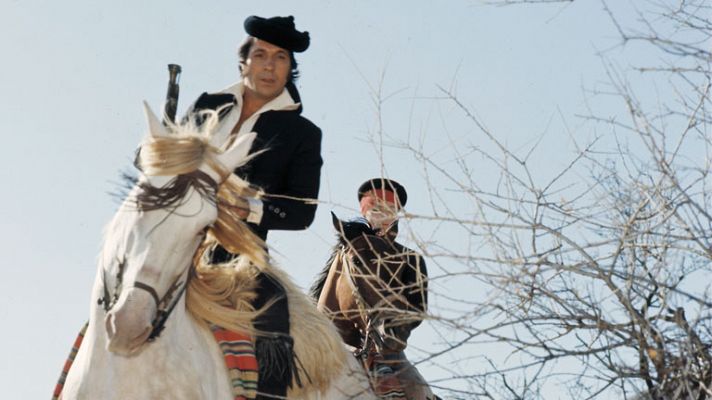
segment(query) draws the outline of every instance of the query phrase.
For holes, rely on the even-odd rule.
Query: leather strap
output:
[[[149,285],[143,283],[139,281],[135,281],[133,287],[139,289],[141,289],[149,293],[152,297],[153,298],[156,305],[157,309],[160,308],[160,301],[157,293],[155,289]]]

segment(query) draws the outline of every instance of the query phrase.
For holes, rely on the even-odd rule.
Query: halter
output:
[[[166,321],[181,298],[187,287],[190,275],[181,283],[181,276],[184,274],[179,274],[164,295],[160,297],[155,289],[150,285],[136,280],[130,288],[140,289],[150,294],[156,305],[156,314],[151,323],[152,330],[147,340],[150,342],[158,338],[165,327]],[[113,296],[110,296],[106,283],[106,274],[104,269],[102,268],[103,297],[98,299],[98,304],[103,306],[104,310],[108,313],[116,303],[122,291],[123,279],[123,275],[125,267],[125,259],[118,260],[118,270]],[[208,185],[217,196],[219,186],[226,181],[230,174],[218,161],[207,157],[208,165],[216,171],[220,176],[221,182],[217,182],[208,174],[200,170],[196,170],[184,175],[191,177]],[[207,226],[203,232],[207,232]]]
[[[152,329],[147,340],[152,341],[159,336],[165,326],[166,321],[182,296],[187,286],[188,279],[183,283],[180,282],[180,274],[160,300],[155,289],[149,285],[136,280],[131,288],[140,289],[149,293],[154,300],[157,309],[156,314],[151,324]],[[113,307],[118,299],[121,290],[124,268],[124,264],[122,262],[119,266],[119,272],[117,275],[117,282],[113,296],[109,301],[109,293],[106,287],[106,276],[104,272],[103,277],[103,286],[104,296],[98,299],[98,304],[103,306],[104,310],[108,313]],[[177,289],[178,291],[177,296],[173,297]]]

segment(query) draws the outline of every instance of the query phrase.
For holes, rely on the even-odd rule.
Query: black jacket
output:
[[[323,163],[321,156],[321,130],[307,119],[301,116],[302,106],[295,110],[267,111],[259,116],[253,128],[257,135],[252,147],[251,152],[267,149],[247,164],[235,170],[236,174],[250,183],[261,188],[266,194],[263,199],[263,216],[259,224],[250,224],[254,231],[265,240],[269,230],[305,230],[313,221],[317,205],[305,199],[317,199],[319,188],[321,167]],[[195,102],[189,112],[189,116],[195,116],[198,111],[207,109],[216,110],[226,105],[221,111],[221,118],[225,118],[238,101],[243,101],[228,93],[219,93],[213,94],[203,93]],[[299,94],[293,85],[288,84],[287,88],[294,102],[300,102]]]
[[[427,310],[428,292],[428,276],[426,264],[424,258],[412,250],[396,242],[393,242],[394,247],[401,253],[407,254],[409,268],[404,271],[402,277],[403,283],[406,287],[404,294],[413,310],[424,314]],[[418,326],[421,322],[420,320],[415,323],[413,327]]]
[[[266,194],[263,198],[263,214],[259,224],[249,224],[254,232],[265,240],[269,230],[305,230],[313,221],[317,205],[307,199],[316,199],[318,195],[322,162],[321,153],[321,132],[319,128],[301,115],[302,106],[294,110],[266,111],[259,116],[252,129],[257,134],[250,152],[264,151],[234,172],[248,182],[261,188]],[[258,388],[262,394],[257,399],[284,398],[296,372],[293,342],[290,336],[288,304],[284,289],[276,282],[262,273],[258,278],[257,298],[251,303],[258,310],[270,301],[274,301],[268,310],[254,321],[255,328],[281,335],[274,337],[258,337],[255,342],[256,354],[260,366]],[[188,118],[198,118],[201,110],[219,110],[221,122],[232,112],[237,112],[236,106],[241,99],[230,93],[203,93],[189,109]],[[219,245],[212,254],[212,262],[228,261],[233,256]],[[293,84],[288,84],[287,89],[294,102],[300,102],[299,94]],[[273,363],[282,366],[275,369]]]

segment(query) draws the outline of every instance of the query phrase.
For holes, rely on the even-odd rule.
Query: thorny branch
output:
[[[441,273],[431,275],[432,291],[445,305],[428,316],[450,334],[441,332],[444,347],[420,361],[434,363],[452,374],[433,383],[446,390],[448,382],[460,381],[471,391],[453,390],[449,393],[456,398],[468,393],[486,398],[539,398],[541,388],[551,382],[566,385],[576,398],[606,398],[701,399],[712,396],[712,294],[709,289],[712,270],[712,196],[710,177],[712,170],[712,122],[710,89],[712,85],[712,41],[711,6],[701,0],[681,0],[666,8],[655,2],[653,11],[640,11],[640,29],[632,30],[605,1],[601,3],[619,35],[621,48],[638,41],[660,52],[660,65],[631,67],[633,71],[668,84],[675,98],[656,99],[655,103],[635,97],[640,88],[608,63],[609,91],[598,94],[617,99],[620,106],[618,115],[600,115],[594,111],[579,117],[598,130],[598,139],[579,148],[562,169],[545,178],[535,174],[529,151],[524,157],[501,141],[452,90],[439,87],[442,102],[448,102],[470,121],[480,141],[490,144],[455,148],[456,162],[443,163],[420,143],[399,143],[422,166],[434,215],[406,214],[410,222],[437,222],[438,229],[456,231],[469,240],[465,248],[412,236]],[[480,297],[464,299],[437,292],[456,280],[487,288]],[[457,374],[442,358],[466,347],[483,356],[459,360],[474,372]],[[485,355],[492,345],[505,352],[503,357]],[[494,179],[472,173],[485,170],[498,172]],[[500,4],[544,2],[523,0],[496,2]],[[474,163],[489,162],[489,168],[471,168]]]

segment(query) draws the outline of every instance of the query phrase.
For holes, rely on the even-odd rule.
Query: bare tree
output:
[[[429,315],[443,333],[444,349],[425,358],[452,374],[433,384],[445,387],[458,380],[462,389],[449,391],[454,398],[540,398],[547,383],[565,384],[572,398],[611,398],[700,399],[712,397],[712,292],[712,122],[710,88],[712,84],[712,6],[705,0],[680,0],[669,6],[650,3],[635,22],[621,20],[602,2],[619,34],[622,48],[635,42],[658,52],[655,65],[640,65],[623,70],[606,61],[609,85],[589,92],[592,100],[603,97],[619,106],[616,114],[604,115],[592,104],[589,114],[580,116],[599,136],[585,143],[570,137],[577,149],[564,169],[542,179],[536,172],[536,145],[522,152],[509,149],[451,89],[442,88],[443,101],[457,108],[487,140],[487,145],[456,146],[454,162],[442,163],[416,141],[400,144],[421,163],[430,191],[433,215],[408,215],[413,225],[427,221],[438,230],[457,231],[468,243],[458,246],[413,233],[422,251],[443,273],[431,276],[432,289],[441,300],[441,308]],[[437,361],[466,347],[484,356],[460,362],[478,363],[477,373],[468,373]],[[455,281],[487,288],[484,296],[465,299],[451,297],[441,289]],[[479,350],[485,347],[507,349],[501,358]],[[651,100],[646,86],[654,81],[660,96]],[[497,179],[481,179],[483,171],[498,171]]]

